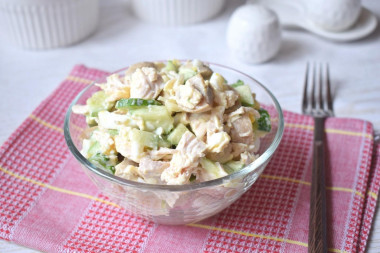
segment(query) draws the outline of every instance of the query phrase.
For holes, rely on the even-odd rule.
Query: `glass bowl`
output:
[[[84,116],[72,113],[72,106],[78,104],[85,104],[87,99],[100,88],[93,83],[80,92],[71,104],[66,115],[64,127],[65,140],[71,152],[81,165],[86,173],[100,190],[114,202],[133,214],[158,223],[175,225],[193,223],[209,217],[221,211],[230,205],[249,189],[263,171],[280,143],[283,134],[284,126],[283,113],[277,100],[266,87],[248,75],[234,69],[217,64],[208,63],[212,70],[224,76],[228,83],[233,83],[240,79],[250,86],[261,106],[268,110],[271,116],[272,126],[271,132],[261,139],[260,154],[259,158],[239,171],[221,178],[205,182],[183,185],[156,185],[127,180],[116,176],[96,166],[86,159],[80,152],[82,145],[82,140],[87,128]],[[123,75],[127,68],[115,72]],[[95,82],[100,83],[105,82],[105,77]]]

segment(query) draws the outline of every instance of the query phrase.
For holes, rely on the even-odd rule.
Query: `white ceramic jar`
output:
[[[66,46],[80,41],[88,36],[95,31],[98,22],[99,0],[0,0],[0,23],[4,26],[2,29],[13,42],[24,48],[31,49],[46,49]]]
[[[223,8],[225,4],[225,0],[132,0],[131,2],[133,10],[136,16],[145,21],[156,24],[163,25],[176,26],[187,25],[204,21],[217,15]]]
[[[242,61],[248,63],[259,63],[267,61],[276,55],[279,50],[281,43],[281,31],[277,15],[272,11],[263,6],[251,4],[247,4],[242,6],[235,10],[229,21],[227,29],[227,43],[232,54]]]

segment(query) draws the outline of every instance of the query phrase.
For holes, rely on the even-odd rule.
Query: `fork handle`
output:
[[[326,199],[325,180],[324,137],[324,124],[325,118],[314,117],[314,138],[313,155],[312,178],[311,187],[310,208],[309,227],[308,248],[308,252],[311,253],[327,252],[326,219]]]

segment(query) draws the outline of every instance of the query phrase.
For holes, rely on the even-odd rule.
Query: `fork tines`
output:
[[[304,89],[302,105],[302,110],[304,114],[316,116],[333,116],[333,110],[331,90],[330,84],[329,71],[329,67],[327,63],[313,63],[311,64],[307,63],[306,69]]]

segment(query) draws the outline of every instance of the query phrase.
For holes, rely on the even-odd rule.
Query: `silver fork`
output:
[[[327,117],[333,116],[333,103],[331,93],[329,73],[329,69],[327,64],[313,64],[310,72],[309,62],[306,68],[302,107],[303,113],[314,117],[314,131],[313,154],[312,174],[309,223],[308,252],[327,252],[326,214],[325,170],[325,149],[324,124]]]

